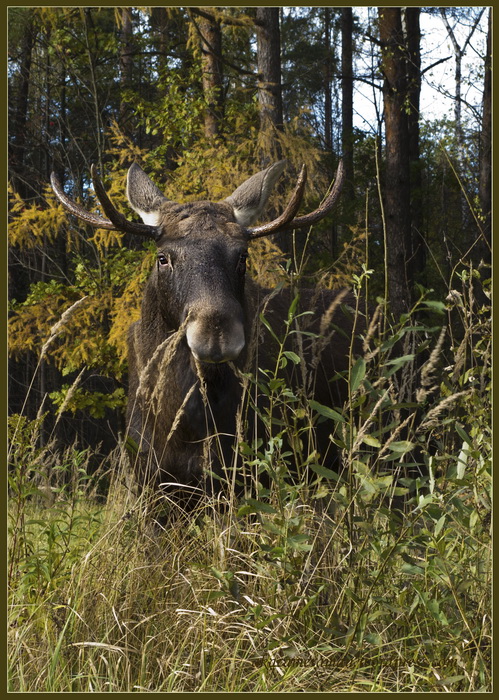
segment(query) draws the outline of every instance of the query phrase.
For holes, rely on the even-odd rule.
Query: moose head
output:
[[[236,359],[246,344],[243,313],[244,283],[248,245],[256,238],[311,225],[325,216],[334,207],[340,192],[344,175],[342,161],[339,166],[334,185],[328,196],[316,211],[300,217],[295,217],[302,199],[306,181],[306,167],[302,167],[296,186],[283,213],[273,221],[256,227],[251,226],[260,216],[276,181],[285,168],[286,160],[281,160],[247,180],[222,202],[216,203],[203,201],[187,204],[178,204],[167,199],[140,167],[134,163],[129,169],[127,179],[127,195],[130,205],[142,217],[143,224],[128,221],[112,204],[97,174],[95,166],[91,168],[94,189],[108,219],[89,213],[65,195],[54,173],[51,177],[52,186],[59,199],[70,212],[92,225],[152,238],[157,243],[157,260],[153,275],[157,293],[157,309],[170,330],[177,330],[184,322],[187,344],[198,361],[217,363]]]

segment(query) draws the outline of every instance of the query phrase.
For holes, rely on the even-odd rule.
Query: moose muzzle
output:
[[[221,363],[237,359],[245,344],[245,333],[240,311],[233,313],[222,312],[218,309],[191,309],[188,315],[186,331],[186,337],[189,348],[196,359],[202,362],[213,363]]]

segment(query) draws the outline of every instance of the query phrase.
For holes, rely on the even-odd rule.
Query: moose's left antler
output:
[[[297,183],[288,203],[282,214],[274,220],[265,224],[247,229],[250,240],[265,236],[275,232],[281,230],[292,221],[300,206],[303,197],[307,176],[306,166],[303,164],[299,174]]]
[[[345,178],[345,168],[342,160],[340,159],[336,173],[334,184],[329,194],[318,208],[314,211],[308,214],[296,218],[292,218],[298,209],[303,193],[306,177],[306,170],[304,165],[302,167],[296,188],[290,201],[285,211],[275,220],[269,223],[256,227],[248,229],[251,239],[271,234],[269,233],[288,231],[309,226],[317,222],[326,216],[334,207],[339,197]],[[298,192],[302,193],[297,201]]]

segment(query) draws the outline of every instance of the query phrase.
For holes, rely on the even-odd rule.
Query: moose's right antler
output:
[[[156,227],[140,223],[133,222],[129,220],[115,208],[108,196],[97,173],[96,167],[92,164],[91,169],[92,179],[95,192],[104,211],[109,218],[108,220],[96,214],[91,213],[68,197],[64,192],[59,180],[53,171],[51,175],[51,184],[55,194],[67,210],[72,214],[95,227],[125,232],[156,239],[158,235],[158,230]]]

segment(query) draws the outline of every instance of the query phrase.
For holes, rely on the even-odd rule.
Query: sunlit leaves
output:
[[[61,230],[66,230],[68,248],[72,247],[74,240],[67,230],[67,215],[62,205],[57,203],[51,189],[47,187],[45,193],[46,204],[42,205],[38,203],[28,204],[16,193],[10,192],[11,196],[10,211],[12,216],[9,225],[9,244],[20,248],[29,249],[42,246],[55,241]]]

